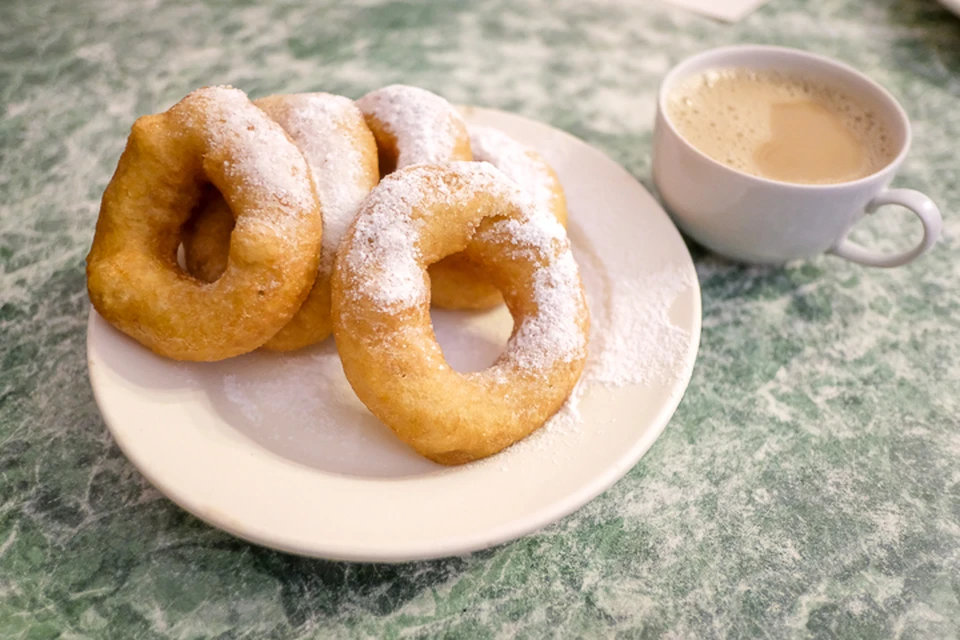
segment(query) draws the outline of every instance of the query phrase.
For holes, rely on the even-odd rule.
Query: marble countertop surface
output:
[[[0,6],[0,638],[91,638],[122,639],[385,637],[442,638],[539,637],[708,638],[721,637],[956,638],[960,630],[960,200],[960,22],[933,0],[775,0],[739,24],[725,25],[650,0],[430,2],[426,0],[356,2],[140,0],[10,0]],[[230,82],[255,96],[320,89],[355,97],[391,81],[422,85],[455,101],[504,108],[565,129],[604,150],[648,186],[654,94],[660,77],[679,59],[708,47],[738,42],[780,43],[838,57],[870,74],[896,94],[912,117],[916,142],[896,184],[926,190],[945,210],[945,235],[932,253],[905,269],[867,270],[828,256],[780,269],[741,268],[692,248],[703,290],[703,341],[690,388],[664,435],[625,479],[574,515],[517,542],[464,557],[396,566],[352,564],[297,558],[247,544],[205,525],[160,496],[125,460],[104,428],[86,379],[85,332],[88,309],[83,267],[102,193],[135,117],[162,110],[199,85]],[[856,239],[889,249],[909,246],[919,229],[908,213],[887,210],[857,228]]]

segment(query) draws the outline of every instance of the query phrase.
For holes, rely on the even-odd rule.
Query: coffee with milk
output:
[[[776,72],[733,68],[707,71],[683,81],[669,94],[666,112],[682,137],[707,156],[734,169],[767,179],[800,184],[832,184],[853,181],[877,172],[893,160],[897,151],[887,126],[875,112],[852,96],[825,84],[805,78]]]

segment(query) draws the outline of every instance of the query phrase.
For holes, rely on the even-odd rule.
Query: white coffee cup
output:
[[[860,264],[879,267],[896,267],[914,260],[933,246],[943,223],[937,206],[925,194],[907,189],[887,189],[909,149],[911,134],[908,117],[896,100],[877,83],[845,64],[799,50],[768,46],[745,45],[713,49],[688,58],[669,72],[662,83],[659,94],[653,146],[653,176],[656,187],[678,226],[696,241],[719,254],[748,263],[775,264],[827,252]],[[898,154],[887,166],[868,176],[850,182],[810,185],[775,181],[747,174],[713,160],[686,141],[672,123],[666,109],[668,97],[679,82],[704,71],[720,68],[741,68],[797,74],[837,87],[869,104],[887,124]],[[923,224],[923,240],[914,248],[901,253],[883,255],[846,239],[851,227],[865,214],[887,204],[898,204],[912,210]]]

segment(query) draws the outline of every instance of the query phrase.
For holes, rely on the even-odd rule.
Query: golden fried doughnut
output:
[[[552,168],[536,151],[521,144],[506,134],[494,128],[471,124],[468,128],[472,152],[476,161],[485,161],[495,166],[533,198],[535,205],[551,213],[565,227],[567,219],[566,199],[560,182]],[[438,307],[452,309],[484,309],[496,306],[503,301],[499,291],[479,274],[478,269],[461,254],[455,254],[430,267],[430,275],[433,280],[432,293],[432,304]]]
[[[585,360],[589,318],[579,274],[563,227],[496,169],[486,163],[456,162],[445,165],[415,165],[385,177],[362,205],[354,223],[339,247],[332,285],[334,331],[345,374],[361,401],[415,451],[441,464],[460,464],[495,454],[543,425],[562,405],[582,373]],[[503,353],[490,369],[461,375],[446,364],[431,325],[428,265],[461,250],[501,292],[514,319],[514,329]]]
[[[375,136],[379,150],[381,176],[414,164],[431,163],[442,164],[452,161],[473,159],[467,126],[458,111],[442,97],[420,88],[404,85],[392,85],[369,93],[357,102]],[[476,267],[462,256],[455,254],[430,267],[433,305],[451,309],[486,309],[502,302],[502,295],[481,278]]]
[[[567,211],[566,200],[562,186],[554,170],[538,152],[518,142],[505,133],[495,128],[479,125],[469,125],[469,133],[475,161],[488,162],[497,168],[533,198],[535,205],[548,211],[565,227],[567,222]]]
[[[424,89],[405,85],[392,85],[374,91],[359,99],[356,104],[362,112],[378,146],[380,171],[382,176],[414,164],[427,163],[445,163],[451,161],[472,159],[466,124],[457,110],[443,98]]]
[[[350,99],[325,93],[268,96],[253,102],[284,129],[301,150],[309,166],[323,210],[323,241],[316,280],[301,308],[285,326],[264,345],[268,349],[283,351],[301,348],[325,339],[333,331],[330,316],[330,279],[336,247],[352,221],[362,200],[379,180],[376,143],[359,110]],[[183,238],[187,269],[193,275],[208,282],[216,281],[226,268],[233,216],[222,198],[217,198],[200,208],[185,229]]]
[[[160,355],[182,360],[218,360],[256,349],[283,327],[298,309],[316,277],[322,230],[320,207],[306,161],[282,128],[248,100],[243,92],[229,87],[207,87],[193,92],[164,113],[142,117],[135,122],[116,171],[104,193],[93,245],[86,261],[89,296],[96,310],[110,323]],[[207,284],[188,275],[176,264],[182,229],[208,183],[221,192],[236,216],[226,270],[220,280]]]

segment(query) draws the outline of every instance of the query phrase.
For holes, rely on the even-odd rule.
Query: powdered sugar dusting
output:
[[[259,225],[270,229],[279,239],[295,236],[291,227],[310,212],[315,212],[316,200],[303,155],[287,137],[281,127],[253,105],[242,91],[228,86],[215,86],[196,90],[175,107],[184,125],[204,136],[208,158],[223,158],[222,170],[225,178],[237,195],[247,201],[251,212],[265,215],[246,215],[238,218],[238,225]],[[191,112],[195,105],[200,105],[200,116]]]
[[[385,309],[396,310],[411,307],[425,300],[428,295],[424,271],[419,265],[420,253],[416,238],[424,221],[414,219],[412,213],[423,201],[424,193],[415,183],[399,179],[396,173],[384,179],[374,190],[357,216],[353,242],[344,260],[354,274],[366,273],[349,293],[357,298],[364,297]]]
[[[457,123],[463,123],[461,115],[444,99],[424,89],[405,85],[391,85],[372,92],[357,101],[357,105],[364,114],[371,115],[379,121],[396,137],[399,154],[396,169],[420,163],[441,163],[449,161],[456,145]]]
[[[676,267],[641,276],[611,273],[612,292],[603,317],[604,331],[597,335],[598,350],[589,361],[586,376],[587,382],[617,387],[663,380],[677,375],[676,361],[681,358],[689,343],[689,333],[672,322],[669,316],[670,307],[679,294],[693,286],[693,273],[688,269]],[[592,307],[601,306],[598,300]]]
[[[254,103],[265,109],[269,115],[283,127],[300,149],[309,165],[322,207],[323,221],[323,240],[320,269],[321,273],[329,273],[332,267],[333,257],[341,239],[356,215],[357,209],[372,187],[370,178],[364,174],[364,158],[353,137],[345,134],[342,130],[365,125],[361,113],[351,99],[322,92],[281,96],[261,100]]]
[[[345,258],[352,273],[365,275],[355,286],[352,295],[368,299],[388,310],[395,311],[423,303],[428,295],[424,269],[420,266],[419,233],[425,221],[414,217],[413,212],[422,205],[426,194],[453,204],[479,191],[501,193],[504,197],[520,195],[519,190],[504,181],[502,175],[487,163],[455,162],[448,165],[459,172],[464,179],[454,187],[434,178],[432,165],[414,166],[385,177],[372,192],[357,215],[354,240]]]
[[[498,220],[486,228],[482,233],[488,239],[494,239],[510,251],[518,255],[523,255],[529,258],[536,258],[538,253],[558,249],[563,245],[567,245],[566,230],[554,217],[542,209],[535,208],[527,195],[523,194],[514,200],[525,212],[526,216],[522,219],[511,218]]]
[[[474,160],[490,162],[532,197],[537,207],[550,210],[553,202],[555,180],[544,161],[530,156],[534,152],[498,129],[479,125],[470,125],[468,128]]]
[[[478,238],[501,246],[539,264],[533,274],[532,292],[538,311],[526,317],[508,344],[501,364],[541,373],[558,362],[568,362],[584,355],[585,341],[579,322],[584,310],[577,265],[572,255],[564,229],[553,216],[535,206],[532,199],[490,164],[479,162],[453,162],[446,166],[461,179],[451,183],[434,179],[435,169],[428,165],[415,166],[386,177],[374,191],[357,218],[355,236],[346,258],[352,273],[365,274],[353,292],[388,310],[395,311],[425,302],[427,293],[424,273],[420,260],[418,232],[424,223],[413,216],[413,211],[423,205],[426,196],[455,204],[468,199],[476,193],[493,193],[521,212],[520,217],[502,218],[485,227]]]
[[[578,321],[583,311],[583,299],[580,293],[581,285],[577,264],[570,249],[565,230],[554,217],[542,209],[534,207],[533,202],[525,193],[515,197],[527,215],[522,219],[513,218],[498,220],[483,231],[484,239],[497,241],[514,252],[523,253],[542,264],[533,274],[533,296],[538,311],[524,320],[508,344],[505,353],[505,361],[528,371],[544,371],[557,362],[569,362],[583,355],[586,343]]]
[[[586,345],[586,338],[579,326],[578,320],[583,311],[578,270],[571,251],[567,248],[559,254],[549,268],[539,269],[534,275],[534,297],[538,310],[537,314],[524,321],[508,345],[508,352],[513,354],[518,365],[526,369],[543,370],[558,362],[569,362],[583,356]]]
[[[582,376],[561,409],[539,430],[509,449],[497,463],[504,470],[509,468],[509,460],[533,450],[539,455],[549,452],[555,464],[564,464],[577,454],[577,443],[584,438],[602,435],[595,426],[587,430],[580,404],[594,388],[648,387],[672,382],[682,372],[680,366],[690,342],[689,332],[675,324],[670,317],[670,311],[678,296],[696,284],[693,270],[680,265],[667,265],[653,273],[637,274],[635,269],[625,268],[616,250],[623,244],[614,228],[592,227],[577,227],[576,231],[588,239],[595,251],[588,252],[574,241],[574,253],[579,265],[591,315],[591,327],[586,365]]]

